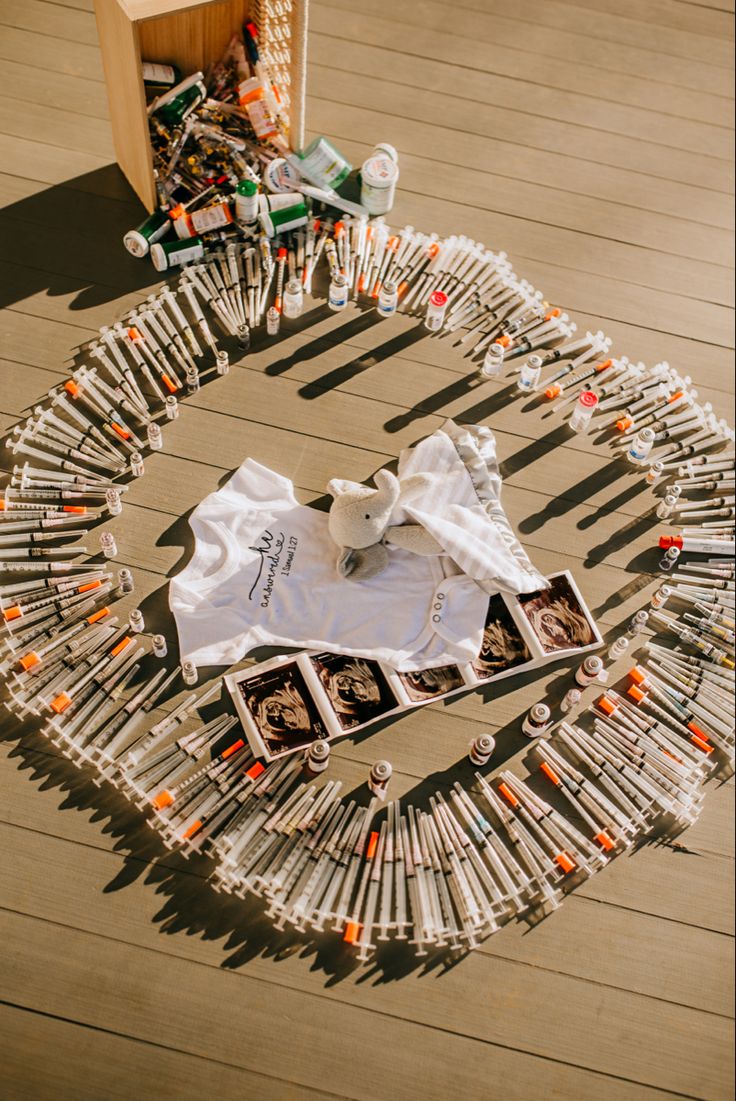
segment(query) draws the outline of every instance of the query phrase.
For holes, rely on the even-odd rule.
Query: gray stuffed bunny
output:
[[[329,514],[328,524],[330,535],[341,550],[337,564],[339,575],[356,580],[366,580],[380,573],[388,565],[389,555],[386,542],[421,555],[440,555],[445,553],[444,547],[420,524],[391,524],[391,519],[399,500],[400,493],[417,487],[413,484],[424,476],[418,475],[400,481],[393,473],[380,469],[375,475],[376,489],[347,480],[332,479],[326,487],[334,499]]]

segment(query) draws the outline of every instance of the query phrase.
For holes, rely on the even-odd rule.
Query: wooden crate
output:
[[[176,64],[184,75],[206,68],[221,57],[232,36],[247,18],[259,25],[259,46],[263,55],[286,80],[291,144],[298,151],[303,142],[306,70],[307,0],[289,0],[278,7],[288,10],[284,20],[271,14],[272,0],[95,0],[95,9],[109,102],[113,137],[118,163],[149,212],[157,205],[141,64],[142,60]],[[288,23],[288,40],[282,39],[283,23]]]

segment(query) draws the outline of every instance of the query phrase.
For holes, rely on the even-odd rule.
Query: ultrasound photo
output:
[[[282,666],[244,680],[238,684],[238,689],[269,753],[275,756],[281,753],[308,746],[319,738],[326,738],[328,733],[300,669],[294,661]]]
[[[480,653],[472,664],[475,674],[482,679],[488,679],[504,671],[532,660],[532,656],[502,597],[497,594],[490,598]]]
[[[309,656],[310,660],[329,699],[342,730],[348,730],[368,723],[397,708],[398,703],[378,663],[374,661],[327,652]]]
[[[567,578],[563,575],[550,579],[550,588],[534,593],[518,595],[517,599],[544,651],[548,653],[587,646],[597,641],[591,624]]]
[[[444,667],[413,672],[397,674],[400,679],[409,698],[413,702],[424,702],[447,693],[466,686],[460,670],[457,666],[451,665]]]

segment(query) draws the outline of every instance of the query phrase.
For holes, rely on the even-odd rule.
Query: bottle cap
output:
[[[256,194],[258,189],[257,184],[251,180],[246,178],[239,181],[236,190],[238,194],[246,196],[252,196]]]
[[[587,409],[593,409],[598,403],[599,399],[597,394],[593,391],[583,391],[580,395],[578,401],[579,405],[580,405]]]
[[[443,308],[447,305],[448,297],[444,292],[439,291],[435,291],[430,295],[429,304],[437,308]]]
[[[545,389],[544,394],[547,399],[551,400],[558,396],[561,392],[561,388],[559,384],[553,384]]]
[[[664,535],[659,537],[659,548],[663,550],[668,550],[672,547],[675,547],[681,551],[683,547],[683,541],[681,536],[676,536]]]
[[[384,152],[389,158],[395,162],[398,162],[398,152],[392,145],[386,142],[379,142],[374,148],[374,152]]]

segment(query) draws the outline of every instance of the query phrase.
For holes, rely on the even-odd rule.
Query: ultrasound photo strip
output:
[[[475,662],[411,672],[400,672],[374,660],[331,652],[302,652],[273,658],[223,678],[232,697],[254,755],[269,762],[303,750],[320,738],[332,739],[357,732],[385,718],[525,670],[536,668],[565,656],[587,652],[602,645],[603,640],[569,570],[550,576],[550,589],[518,597],[497,593],[490,598],[482,648]]]

